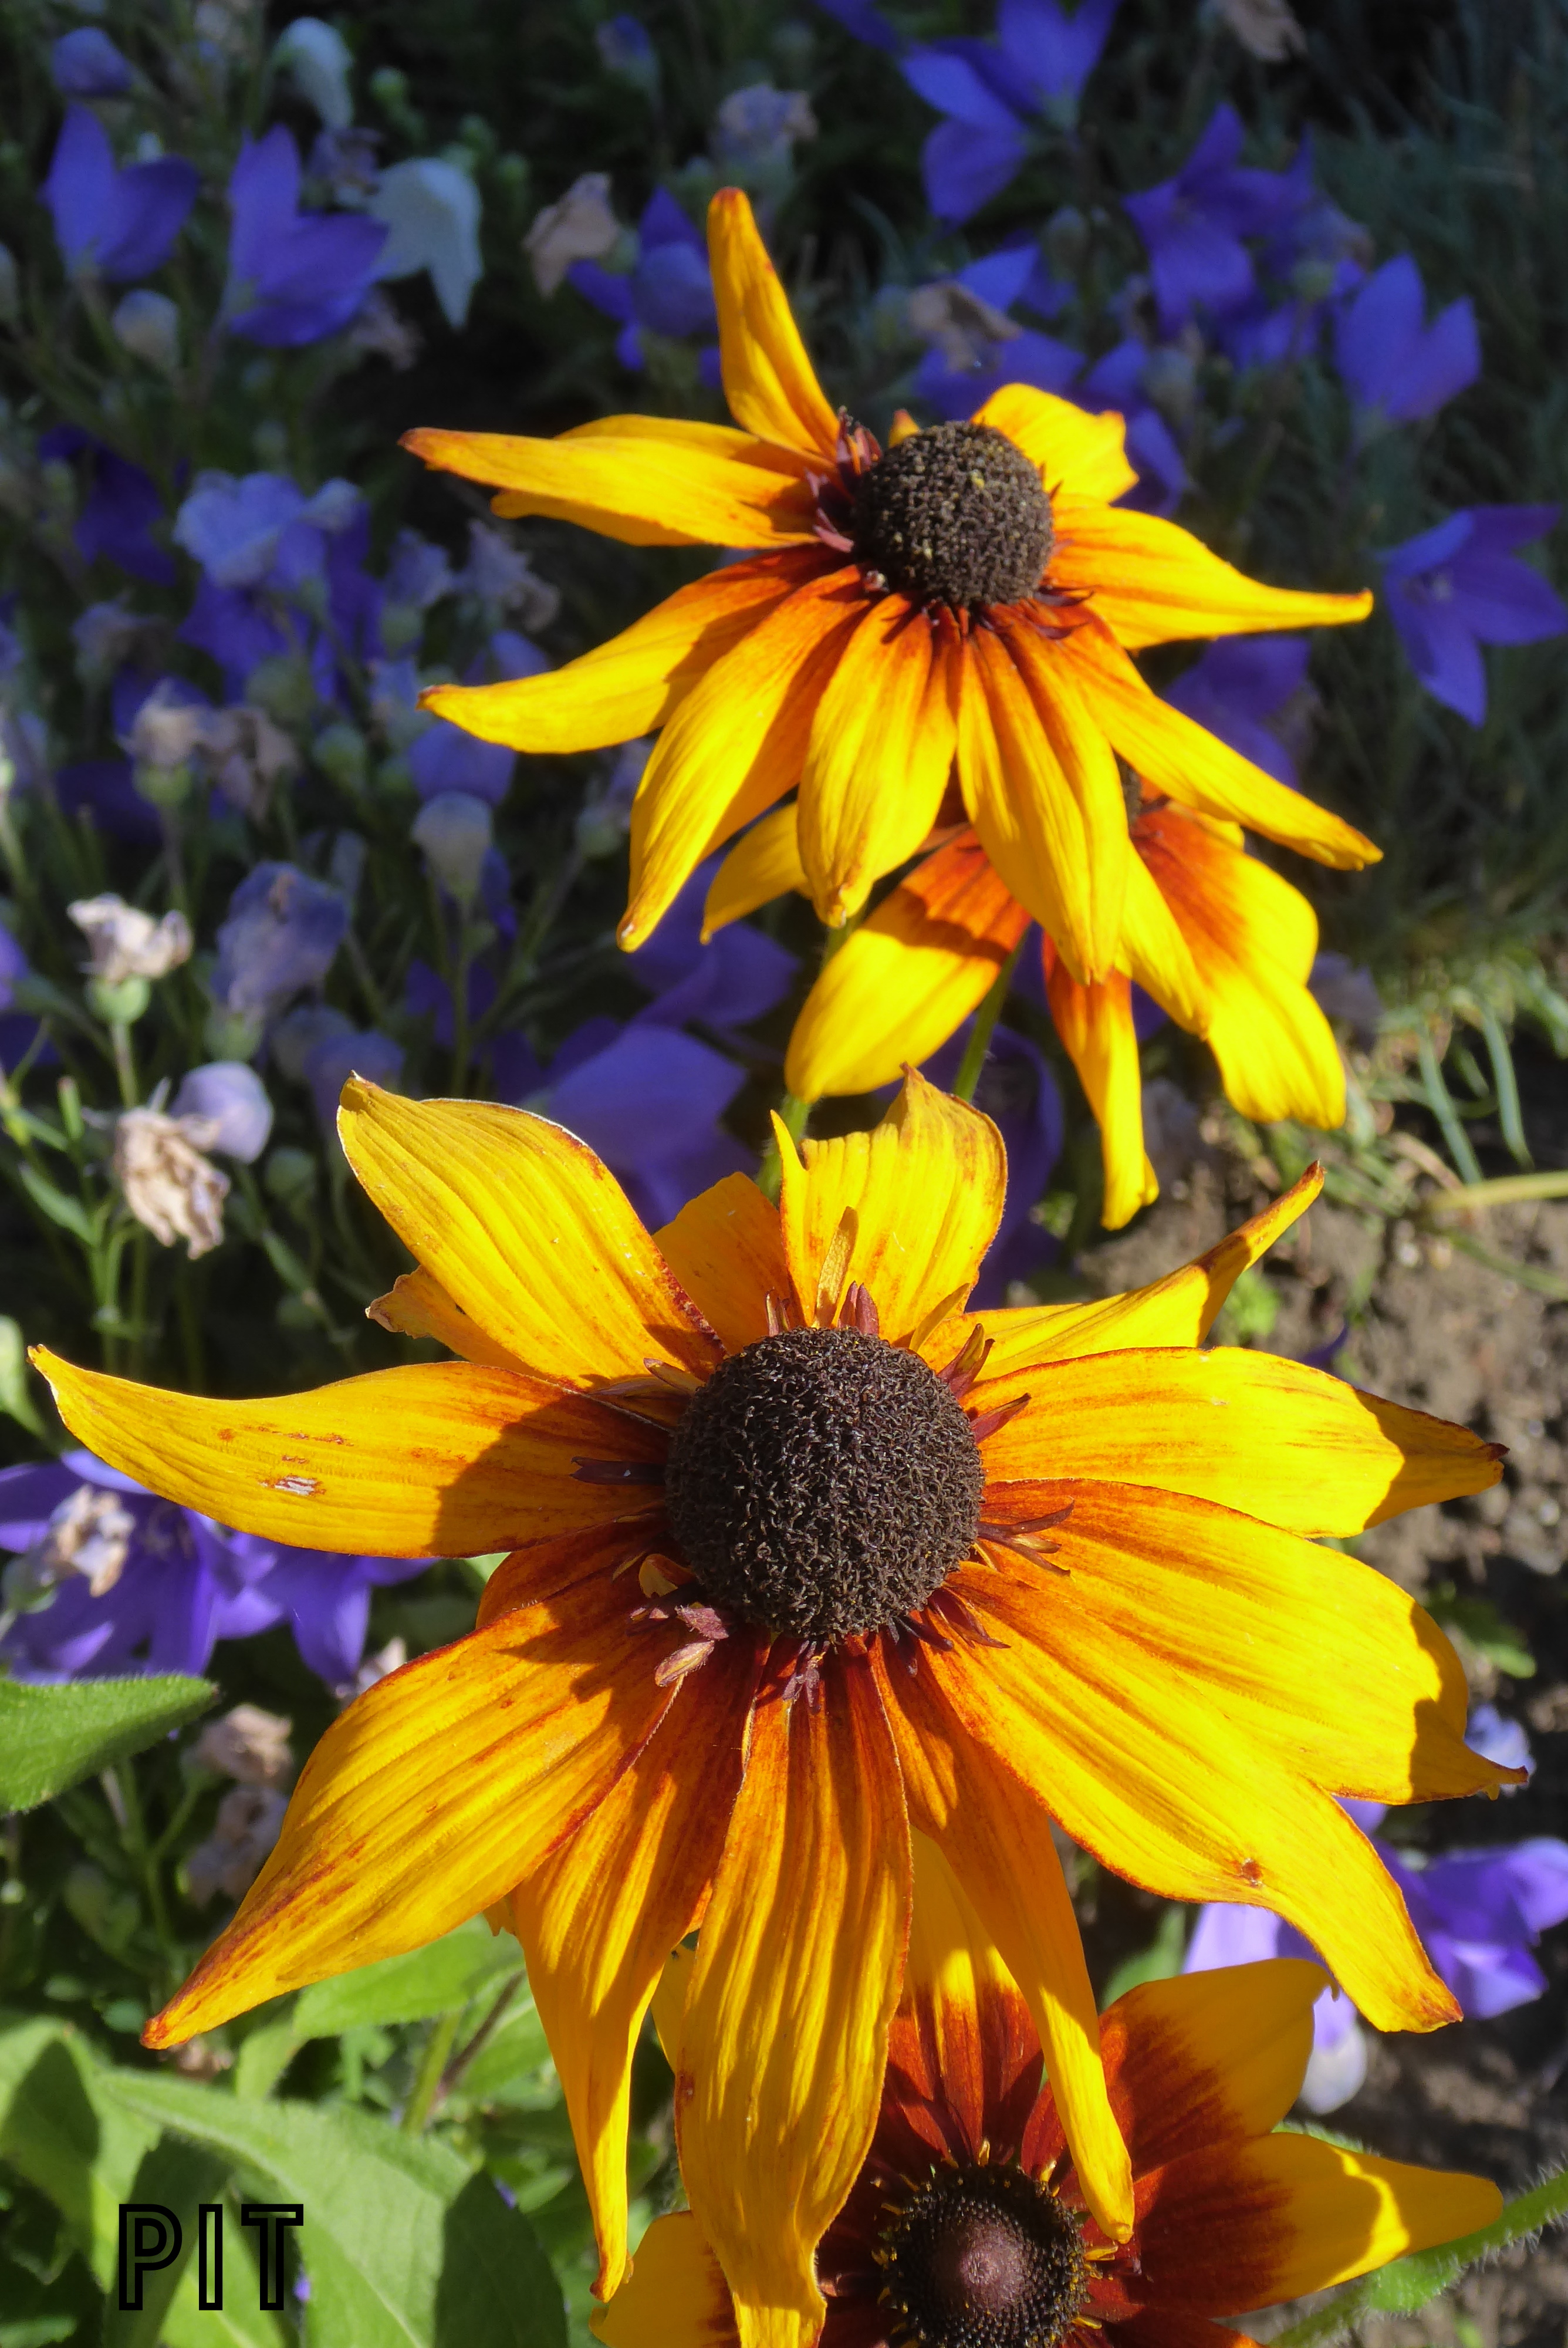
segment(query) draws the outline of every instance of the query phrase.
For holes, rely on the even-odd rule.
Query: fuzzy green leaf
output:
[[[171,1675],[91,1681],[52,1686],[28,1685],[0,1678],[0,1810],[28,1810],[199,1716],[219,1693],[213,1684],[199,1678]]]

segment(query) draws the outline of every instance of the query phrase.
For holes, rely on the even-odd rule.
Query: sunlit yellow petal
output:
[[[402,444],[433,468],[490,485],[501,491],[494,509],[505,516],[541,515],[573,521],[620,542],[641,545],[718,545],[751,549],[804,543],[813,535],[811,494],[799,478],[764,462],[640,430],[545,439],[423,428],[405,433]]]
[[[608,2306],[593,2311],[589,2330],[608,2348],[740,2348],[732,2302],[723,2272],[690,2209],[657,2218],[641,2240],[633,2271]]]
[[[1123,417],[1114,411],[1091,415],[1058,396],[1026,385],[1003,386],[974,415],[973,421],[1005,432],[1040,469],[1048,492],[1076,499],[1112,499],[1135,485],[1138,475],[1125,456]]]
[[[1122,1995],[1102,2018],[1102,2042],[1112,2103],[1139,2173],[1224,2140],[1267,2135],[1296,2100],[1313,2044],[1313,2006],[1327,1980],[1321,1968],[1303,1959],[1279,1958],[1143,1983]]]
[[[1014,2082],[1000,2069],[1008,2055],[1039,2042],[1029,2007],[989,1933],[937,1843],[919,1832],[912,1835],[915,1892],[903,1999],[889,2044],[889,2063],[914,2077],[928,2072],[972,2158],[979,2158],[991,2127],[988,2109]]]
[[[1373,607],[1370,592],[1345,594],[1308,593],[1268,587],[1235,569],[1179,525],[1156,516],[1113,508],[1093,499],[1064,495],[1054,500],[1055,538],[1049,569],[1052,586],[1089,597],[1094,612],[1128,650],[1177,639],[1341,624],[1362,620]]]
[[[755,1712],[744,1779],[702,1929],[683,2011],[675,2106],[682,2168],[692,2207],[730,2283],[744,2348],[809,2348],[826,2312],[812,2268],[815,2243],[848,2193],[870,2144],[881,2089],[887,2031],[897,2001],[908,1929],[910,1863],[904,1801],[893,1745],[870,1673],[831,1656],[823,1666],[822,1704],[764,1703]]]
[[[815,709],[866,603],[856,571],[845,568],[816,576],[753,630],[687,693],[662,733],[644,772],[631,816],[631,897],[619,933],[621,945],[631,948],[649,934],[697,864],[799,782]]]
[[[713,879],[704,903],[702,938],[704,943],[721,929],[790,891],[807,894],[807,881],[800,853],[795,805],[792,800],[760,819],[727,853]]]
[[[961,676],[958,744],[958,772],[966,809],[992,864],[1010,891],[1058,942],[1064,958],[1076,973],[1092,972],[1100,927],[1093,901],[1102,878],[1090,862],[1082,813],[1026,687],[1003,643],[989,630],[976,630],[968,642]]]
[[[653,1732],[672,1697],[655,1684],[655,1668],[674,1640],[632,1624],[627,1586],[600,1568],[559,1598],[506,1613],[487,1628],[405,1665],[360,1696],[331,1724],[303,1768],[273,1851],[232,1921],[145,2035],[149,2046],[171,2045],[282,1992],[425,1944],[508,1892],[518,1877],[594,1807]]]
[[[363,1185],[406,1245],[466,1314],[539,1377],[584,1387],[641,1375],[651,1355],[703,1375],[715,1365],[717,1349],[613,1177],[588,1148],[559,1126],[518,1109],[475,1101],[411,1101],[354,1078],[345,1088],[338,1125],[346,1154]]]
[[[997,624],[1082,820],[1085,853],[1091,875],[1088,976],[1100,976],[1114,966],[1122,929],[1123,904],[1129,868],[1134,860],[1129,849],[1126,805],[1117,763],[1103,730],[1084,699],[1076,669],[1055,642],[1031,623],[999,614]]]
[[[1205,1034],[1214,1008],[1213,989],[1202,973],[1181,926],[1140,852],[1129,857],[1118,965],[1189,1033]],[[1134,827],[1133,844],[1136,850],[1139,838]]]
[[[718,314],[721,368],[726,399],[736,422],[759,438],[821,461],[834,458],[838,423],[820,388],[772,262],[763,243],[746,195],[737,188],[723,189],[712,198],[708,215],[709,254]]]
[[[798,1099],[863,1091],[897,1079],[902,1066],[924,1062],[981,1002],[1028,926],[1029,914],[1007,888],[969,831],[942,847],[901,882],[828,961],[798,1014],[785,1057],[785,1083]]]
[[[422,695],[422,705],[481,738],[535,754],[560,754],[619,744],[662,726],[693,684],[823,565],[815,552],[802,551],[734,564],[707,575],[671,596],[631,627],[558,670],[492,685],[440,685]]]
[[[680,1282],[697,1304],[728,1352],[734,1352],[767,1335],[766,1297],[785,1298],[791,1285],[777,1210],[748,1176],[733,1173],[690,1202],[657,1235],[657,1244]]]
[[[1080,984],[1048,940],[1045,955],[1048,999],[1059,1037],[1071,1058],[1100,1128],[1103,1179],[1102,1221],[1107,1229],[1120,1229],[1159,1194],[1157,1179],[1144,1147],[1142,1113],[1142,1076],[1138,1042],[1132,1018],[1130,981],[1122,972],[1113,971],[1098,985]]]
[[[435,1339],[462,1359],[527,1374],[527,1365],[481,1329],[466,1313],[463,1313],[431,1273],[420,1266],[412,1272],[399,1276],[389,1292],[366,1307],[366,1316],[393,1334]]]
[[[530,1377],[466,1362],[401,1365],[293,1395],[228,1402],[146,1386],[77,1368],[40,1349],[35,1357],[68,1426],[95,1454],[171,1498],[248,1532],[305,1548],[386,1556],[466,1555],[505,1550],[543,1535],[631,1513],[655,1494],[579,1482],[573,1472],[577,1456],[657,1461],[666,1447],[659,1432]]]
[[[912,1071],[882,1122],[871,1131],[804,1144],[800,1155],[781,1126],[781,1225],[795,1296],[806,1324],[830,1325],[836,1320],[846,1289],[856,1281],[868,1289],[878,1309],[884,1340],[905,1344],[945,1299],[967,1297],[999,1220],[1005,1195],[1005,1151],[990,1119],[938,1090]]]

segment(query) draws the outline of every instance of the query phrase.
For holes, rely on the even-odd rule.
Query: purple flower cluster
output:
[[[640,373],[646,364],[643,335],[679,340],[700,335],[707,337],[698,356],[702,378],[715,389],[719,385],[715,303],[704,238],[672,196],[658,189],[645,207],[638,226],[638,258],[629,273],[615,273],[590,260],[574,261],[567,270],[568,280],[585,298],[621,325],[614,345],[621,365]]]
[[[938,222],[960,223],[1010,185],[1029,154],[1037,121],[1069,129],[1075,118],[1081,91],[1105,47],[1118,0],[1084,0],[1071,12],[1053,0],[999,0],[995,40],[960,36],[911,48],[900,62],[911,88],[946,118],[925,141],[921,166],[929,206]],[[875,28],[860,36],[877,38]]]
[[[1483,644],[1528,644],[1568,631],[1568,607],[1540,573],[1517,558],[1515,550],[1544,535],[1559,519],[1556,506],[1477,507],[1454,513],[1438,525],[1379,556],[1388,608],[1414,672],[1428,692],[1475,726],[1483,722],[1487,706],[1487,679],[1480,647]]]

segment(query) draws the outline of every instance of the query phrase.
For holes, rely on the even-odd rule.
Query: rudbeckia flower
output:
[[[560,2073],[599,2227],[606,2292],[624,2272],[630,2054],[666,1956],[701,1921],[681,2060],[697,2084],[682,2123],[689,2186],[756,2341],[801,2348],[822,2316],[810,2257],[868,2149],[909,1924],[911,1822],[943,1848],[1030,2002],[1088,2204],[1112,2237],[1132,2223],[1132,2179],[1104,2087],[1092,1995],[1050,1825],[1169,1898],[1255,1900],[1298,1924],[1378,2026],[1431,2028],[1455,2013],[1374,1853],[1332,1797],[1421,1800],[1494,1787],[1511,1773],[1466,1750],[1464,1675],[1441,1633],[1393,1582],[1312,1540],[1496,1480],[1493,1447],[1296,1364],[1197,1343],[1238,1272],[1309,1202],[1312,1179],[1182,1272],[1111,1302],[971,1316],[963,1310],[1004,1203],[1005,1156],[990,1121],[912,1076],[877,1129],[794,1149],[782,1126],[780,1203],[733,1174],[650,1237],[605,1167],[565,1129],[515,1108],[345,1088],[339,1128],[349,1162],[419,1265],[371,1311],[388,1328],[443,1342],[459,1360],[410,1364],[275,1401],[207,1400],[145,1388],[38,1356],[67,1421],[100,1457],[230,1525],[310,1547],[415,1554],[511,1551],[487,1586],[475,1633],[388,1676],[340,1715],[304,1768],[274,1854],[231,1925],[146,2035],[165,2047],[287,1990],[426,1942],[483,1908],[514,1922]]]
[[[1286,1958],[1135,1987],[1109,2008],[1099,2024],[1110,2097],[1132,2158],[1137,2219],[1126,2241],[1107,2235],[1086,2201],[1028,2007],[984,1927],[933,1850],[917,1836],[914,1922],[903,1998],[893,2025],[882,2102],[868,2157],[816,2255],[826,2310],[820,2348],[1226,2348],[1248,2337],[1217,2321],[1312,2292],[1491,2224],[1502,2206],[1497,2187],[1478,2177],[1406,2165],[1276,2128],[1297,2094],[1312,2044],[1312,2003],[1325,1979],[1316,1964]],[[640,2247],[635,2273],[592,2324],[606,2348],[737,2348],[745,2333],[698,2212],[658,2219]],[[658,2003],[661,2025],[677,2014],[686,1966],[678,1961]]]
[[[619,637],[550,675],[486,687],[431,687],[425,705],[477,735],[537,754],[603,747],[662,727],[632,809],[630,895],[620,942],[633,948],[647,937],[696,864],[797,786],[800,854],[820,918],[841,925],[932,830],[955,764],[968,817],[1009,890],[1048,930],[1075,978],[1096,983],[1113,967],[1130,862],[1115,752],[1183,805],[1251,827],[1334,864],[1354,868],[1378,853],[1362,836],[1285,788],[1155,698],[1127,654],[1161,641],[1359,620],[1370,597],[1292,593],[1251,582],[1172,523],[1113,506],[1136,478],[1123,453],[1123,423],[1017,383],[1000,389],[970,417],[921,432],[904,418],[888,450],[824,397],[743,194],[730,189],[713,198],[708,227],[724,390],[738,428],[635,416],[603,418],[548,440],[421,428],[404,443],[431,465],[497,487],[497,513],[561,517],[630,544],[723,545],[749,555],[685,587]]]
[[[1318,922],[1309,902],[1276,872],[1244,852],[1240,828],[1161,798],[1132,797],[1127,823],[1132,849],[1119,944],[1102,981],[1081,983],[1048,932],[1042,942],[1045,983],[1052,1016],[1102,1129],[1104,1225],[1119,1229],[1157,1195],[1158,1182],[1143,1145],[1140,1057],[1132,990],[1134,980],[1181,1025],[1209,1042],[1232,1106],[1260,1123],[1293,1117],[1321,1131],[1339,1127],[1345,1117],[1344,1070],[1333,1031],[1307,983],[1317,949]],[[799,1100],[861,1091],[895,1081],[903,1065],[923,1063],[981,1002],[1030,927],[1030,912],[1006,883],[970,828],[960,826],[897,885],[826,964],[798,1014],[786,1056],[785,1082]],[[712,931],[785,888],[806,886],[787,808],[754,826],[716,875],[705,914]]]

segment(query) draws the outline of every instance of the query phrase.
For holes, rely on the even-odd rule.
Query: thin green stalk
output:
[[[1426,1099],[1442,1133],[1456,1169],[1465,1183],[1480,1183],[1482,1172],[1443,1078],[1429,1029],[1422,1025],[1417,1036],[1419,1060]]]
[[[952,1087],[954,1097],[971,1104],[998,1022],[1004,1007],[1022,941],[1006,959],[979,1010]]]
[[[142,1883],[154,1931],[170,1985],[179,1980],[183,1969],[181,1955],[171,1928],[159,1860],[148,1835],[134,1769],[128,1764],[123,1768],[112,1767],[103,1772],[105,1789],[115,1807],[114,1795],[123,1813],[126,1847]]]
[[[433,2111],[445,2071],[457,2035],[462,2014],[460,2007],[436,2021],[425,2044],[411,2094],[399,2125],[402,2132],[415,2136],[422,2132]]]
[[[1527,1169],[1533,1164],[1524,1132],[1519,1092],[1508,1039],[1498,1014],[1489,1004],[1480,1007],[1480,1021],[1491,1064],[1501,1131],[1506,1147],[1517,1163]]]
[[[487,2043],[523,1983],[523,1975],[520,1972],[505,1984],[477,2028],[451,2058],[441,2074],[431,2112],[438,2111],[458,2084],[465,2073]]]

